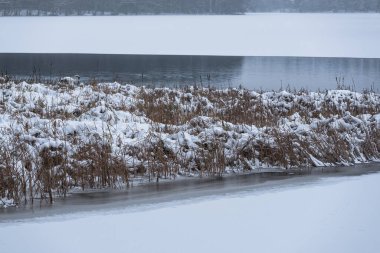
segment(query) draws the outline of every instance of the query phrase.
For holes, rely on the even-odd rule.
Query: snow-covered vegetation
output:
[[[52,201],[55,196],[65,196],[71,188],[122,188],[137,180],[150,180],[173,179],[179,176],[205,176],[256,170],[265,167],[277,167],[285,169],[302,167],[344,165],[365,162],[380,158],[380,95],[368,90],[360,93],[348,90],[329,90],[318,92],[309,92],[305,90],[293,91],[267,92],[233,88],[220,90],[212,88],[188,87],[175,89],[163,88],[152,89],[116,83],[93,83],[76,85],[75,79],[65,78],[63,82],[48,84],[36,84],[8,82],[0,85],[0,198],[0,206],[31,201],[36,198],[46,198]]]

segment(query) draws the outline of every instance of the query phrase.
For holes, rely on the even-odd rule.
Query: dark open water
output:
[[[21,79],[33,78],[39,80],[50,79],[54,80],[60,77],[79,75],[83,81],[94,79],[101,81],[116,81],[138,85],[161,87],[165,86],[169,87],[189,85],[224,87],[233,87],[242,86],[251,89],[277,90],[281,88],[305,88],[312,90],[337,88],[337,83],[350,86],[359,91],[372,88],[379,92],[380,86],[380,59],[334,58],[292,57],[236,57],[214,56],[164,56],[142,55],[102,55],[80,54],[6,54],[0,53],[0,73],[7,73],[14,78]]]

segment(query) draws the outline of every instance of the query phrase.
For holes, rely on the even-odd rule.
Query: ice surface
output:
[[[3,223],[0,227],[0,252],[66,252],[166,252],[271,252],[359,252],[374,253],[380,251],[380,243],[378,239],[380,202],[378,198],[380,191],[380,173],[358,177],[325,179],[314,184],[287,188],[280,190],[271,190],[247,192],[216,198],[200,199],[184,202],[168,203],[161,207],[148,206],[132,211],[128,209],[109,212],[82,213],[80,217],[62,216],[46,219],[31,220],[18,223]]]
[[[296,56],[380,58],[380,14],[274,14],[261,14],[226,16],[154,16],[102,17],[4,17],[0,18],[0,25],[1,29],[0,38],[1,43],[0,52],[51,53],[150,54],[185,55],[228,55],[251,56]]]

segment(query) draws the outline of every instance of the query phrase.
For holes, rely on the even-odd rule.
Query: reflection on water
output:
[[[98,210],[116,210],[128,208],[147,208],[146,206],[152,207],[175,201],[190,201],[196,198],[207,198],[247,192],[266,192],[270,191],[315,184],[326,178],[342,178],[352,176],[358,176],[380,172],[380,163],[373,163],[347,167],[314,168],[294,171],[270,170],[257,173],[245,174],[222,177],[212,177],[187,179],[156,183],[150,183],[130,188],[126,190],[112,191],[108,190],[89,192],[81,192],[75,193],[65,199],[59,199],[52,205],[36,200],[34,206],[27,206],[15,208],[0,209],[0,222],[14,221],[38,217],[42,217]]]
[[[166,86],[176,86],[191,85],[225,87],[241,85],[250,89],[262,89],[267,90],[284,88],[307,88],[311,90],[334,88],[338,85],[336,78],[340,78],[338,83],[353,87],[357,90],[362,90],[363,88],[380,87],[380,59],[330,58],[282,57],[236,57],[214,56],[164,56],[142,55],[95,55],[73,54],[0,54],[0,71],[18,78],[54,79],[65,76],[81,75],[82,80],[95,79],[103,81],[116,81],[133,84],[159,87]]]
[[[338,83],[342,85],[349,86],[359,91],[373,87],[375,88],[380,87],[380,59],[333,58],[316,58],[294,57],[246,57],[243,62],[242,79],[251,83],[253,88],[261,87],[264,89],[277,89],[281,87],[285,88],[289,86],[292,88],[305,88],[312,90],[335,88]]]

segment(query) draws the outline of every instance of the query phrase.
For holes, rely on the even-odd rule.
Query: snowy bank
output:
[[[263,14],[220,16],[159,16],[95,17],[4,17],[0,18],[0,26],[2,30],[0,34],[1,47],[0,52],[5,53],[74,53],[117,54],[192,55],[260,56],[334,57],[371,58],[380,58],[380,25],[380,14],[305,14],[283,13],[267,13]]]
[[[70,189],[78,187],[87,188],[124,187],[136,180],[159,181],[163,179],[175,179],[178,175],[189,176],[205,176],[256,170],[261,168],[276,167],[286,169],[299,167],[345,165],[366,162],[380,158],[380,95],[370,91],[360,93],[347,90],[334,90],[319,92],[298,91],[258,92],[242,89],[230,89],[218,90],[209,88],[187,87],[180,89],[151,89],[116,83],[97,83],[76,85],[65,82],[49,84],[8,83],[0,85],[0,185],[0,197],[13,200],[17,203],[42,197],[52,200],[55,195],[65,196]]]

